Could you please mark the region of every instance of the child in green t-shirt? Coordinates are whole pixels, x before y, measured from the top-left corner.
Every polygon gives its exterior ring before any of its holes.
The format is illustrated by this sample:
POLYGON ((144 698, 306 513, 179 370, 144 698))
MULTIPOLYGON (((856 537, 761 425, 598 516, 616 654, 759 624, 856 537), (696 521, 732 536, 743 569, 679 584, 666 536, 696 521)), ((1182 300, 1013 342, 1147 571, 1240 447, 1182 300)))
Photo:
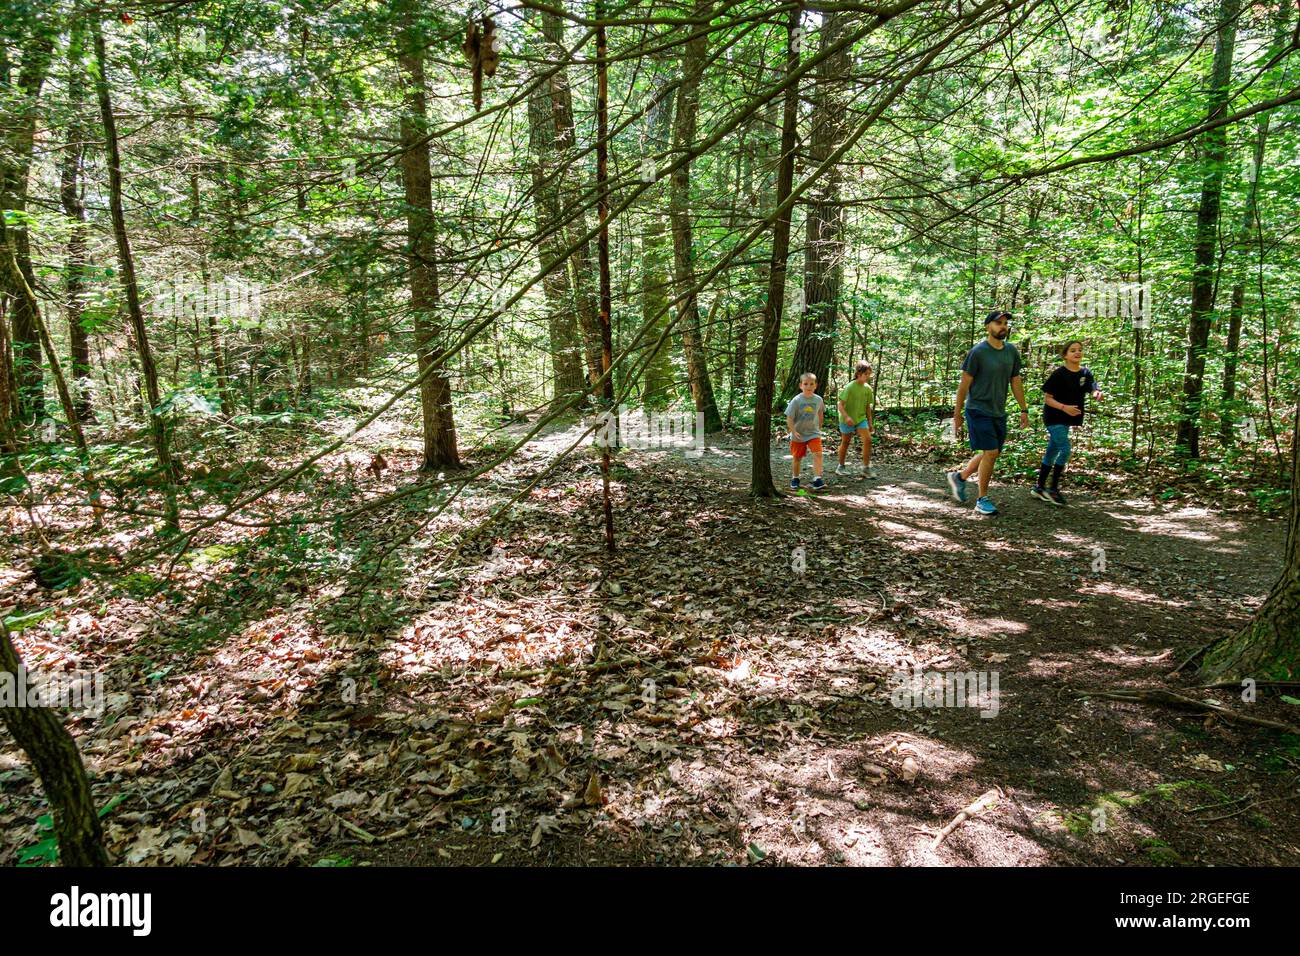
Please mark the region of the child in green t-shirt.
POLYGON ((869 383, 872 376, 872 367, 867 361, 860 361, 856 366, 854 380, 841 391, 838 402, 840 441, 838 452, 838 463, 835 474, 845 474, 847 453, 855 433, 860 436, 862 452, 862 476, 872 478, 876 477, 871 461, 872 442, 871 438, 874 428, 874 390, 869 383))

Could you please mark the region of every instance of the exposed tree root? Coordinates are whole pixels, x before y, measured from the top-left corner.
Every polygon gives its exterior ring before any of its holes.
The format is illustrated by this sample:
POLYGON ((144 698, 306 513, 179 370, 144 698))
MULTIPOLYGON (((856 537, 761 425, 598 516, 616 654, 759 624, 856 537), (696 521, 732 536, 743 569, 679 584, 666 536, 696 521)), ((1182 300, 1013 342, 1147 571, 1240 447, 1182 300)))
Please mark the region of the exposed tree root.
POLYGON ((1300 727, 1279 721, 1241 715, 1221 705, 1189 697, 1162 689, 1122 689, 1076 690, 1073 695, 1080 698, 1094 698, 1165 706, 1181 710, 1196 712, 1203 716, 1214 715, 1230 723, 1267 728, 1300 735, 1300 727))

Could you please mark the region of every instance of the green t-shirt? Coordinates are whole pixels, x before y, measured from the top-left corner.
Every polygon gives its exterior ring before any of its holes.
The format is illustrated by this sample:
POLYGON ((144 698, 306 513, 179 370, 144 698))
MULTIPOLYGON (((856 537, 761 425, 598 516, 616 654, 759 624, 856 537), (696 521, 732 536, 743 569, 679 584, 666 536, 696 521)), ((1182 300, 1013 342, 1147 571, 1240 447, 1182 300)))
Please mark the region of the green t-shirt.
POLYGON ((839 399, 842 403, 847 414, 856 422, 866 421, 868 410, 874 406, 874 390, 870 385, 859 383, 856 379, 840 392, 839 399))

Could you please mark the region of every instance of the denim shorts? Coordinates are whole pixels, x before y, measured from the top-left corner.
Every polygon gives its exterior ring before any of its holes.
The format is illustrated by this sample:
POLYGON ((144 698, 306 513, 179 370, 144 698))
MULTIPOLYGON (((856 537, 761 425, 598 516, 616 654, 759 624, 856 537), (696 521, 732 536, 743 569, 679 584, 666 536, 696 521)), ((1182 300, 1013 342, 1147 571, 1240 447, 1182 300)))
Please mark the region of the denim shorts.
POLYGON ((972 451, 1001 451, 1005 442, 1007 433, 1007 416, 991 416, 979 411, 967 408, 965 414, 969 439, 969 446, 972 451))
POLYGON ((842 435, 851 435, 855 430, 866 429, 870 428, 867 419, 859 420, 856 425, 848 425, 842 422, 838 425, 839 431, 842 435))

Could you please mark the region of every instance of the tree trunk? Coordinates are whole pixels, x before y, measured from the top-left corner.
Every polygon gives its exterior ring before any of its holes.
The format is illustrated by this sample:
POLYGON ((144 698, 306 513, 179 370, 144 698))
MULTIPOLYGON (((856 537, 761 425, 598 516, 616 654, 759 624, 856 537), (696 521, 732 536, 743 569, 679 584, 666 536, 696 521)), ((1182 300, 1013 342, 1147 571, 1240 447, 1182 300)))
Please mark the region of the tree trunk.
MULTIPOLYGON (((647 204, 642 247, 642 321, 648 327, 646 348, 654 349, 653 354, 644 358, 643 401, 648 405, 664 404, 671 400, 675 385, 671 334, 656 348, 669 321, 671 251, 667 219, 660 211, 663 187, 656 183, 643 194, 647 204)), ((673 120, 676 90, 656 90, 654 104, 646 115, 646 145, 644 153, 648 162, 659 163, 653 158, 668 151, 673 120)))
POLYGON ((96 84, 101 116, 106 142, 109 179, 109 204, 126 302, 149 405, 147 412, 154 446, 164 483, 168 527, 174 530, 180 527, 174 485, 179 478, 179 469, 171 456, 168 424, 159 407, 161 402, 155 364, 150 348, 140 301, 133 258, 127 233, 122 203, 121 157, 111 102, 106 50, 101 24, 96 15, 92 22, 97 70, 96 84))
POLYGON ((1300 405, 1296 407, 1292 450, 1291 511, 1283 571, 1252 621, 1236 634, 1214 646, 1207 652, 1198 675, 1205 683, 1252 678, 1256 681, 1294 679, 1300 668, 1300 405))
MULTIPOLYGON (((1179 453, 1191 458, 1199 457, 1204 372, 1215 290, 1215 261, 1227 146, 1227 126, 1219 126, 1201 135, 1204 171, 1195 233, 1191 312, 1189 317, 1184 379, 1176 442, 1179 453)), ((1226 114, 1237 22, 1242 0, 1221 0, 1217 35, 1209 85, 1207 123, 1220 119, 1226 114)))
MULTIPOLYGON (((1272 113, 1267 111, 1258 115, 1245 206, 1232 250, 1237 259, 1230 298, 1229 321, 1225 353, 1220 422, 1220 436, 1224 446, 1231 446, 1235 440, 1235 421, 1240 417, 1241 409, 1237 408, 1236 393, 1239 348, 1244 307, 1248 249, 1252 234, 1258 227, 1258 196, 1272 113)), ((1290 15, 1290 1, 1284 0, 1276 13, 1274 37, 1270 55, 1281 52, 1288 38, 1287 28, 1290 15)))
MULTIPOLYGON (((695 284, 693 237, 690 208, 690 163, 684 163, 674 170, 671 180, 669 211, 673 240, 675 289, 679 314, 679 328, 687 362, 689 384, 696 411, 703 413, 705 431, 710 432, 721 431, 722 425, 710 378, 707 357, 702 338, 698 301, 694 288, 695 284)), ((682 80, 679 90, 674 129, 673 152, 675 156, 687 155, 696 145, 696 129, 699 106, 700 83, 703 75, 709 35, 702 32, 685 44, 682 57, 682 80)), ((712 0, 696 0, 694 14, 699 22, 707 22, 712 16, 712 0)))
POLYGON ((86 129, 79 116, 84 98, 84 64, 85 22, 79 10, 71 24, 68 57, 68 100, 74 119, 69 124, 60 171, 60 199, 65 214, 72 223, 66 248, 65 277, 65 315, 70 341, 70 364, 76 421, 87 424, 94 417, 91 387, 91 362, 89 336, 82 324, 83 295, 87 254, 85 209, 81 196, 81 168, 86 129))
MULTIPOLYGON (((0 707, 0 718, 31 761, 51 806, 54 830, 59 844, 59 862, 65 866, 107 866, 109 861, 103 845, 101 826, 81 756, 72 737, 50 707, 0 707)), ((7 628, 0 619, 0 671, 17 676, 23 667, 7 628)))
MULTIPOLYGON (((34 35, 27 39, 16 85, 21 112, 12 122, 4 149, 0 151, 0 215, 5 211, 25 212, 27 203, 28 179, 34 148, 38 98, 47 75, 53 51, 53 36, 40 21, 33 21, 34 35)), ((12 333, 10 354, 16 391, 19 429, 36 421, 44 414, 43 376, 39 336, 28 302, 9 271, 5 268, 3 290, 11 300, 12 333)), ((30 288, 35 286, 28 233, 21 219, 13 230, 13 242, 21 277, 30 288)), ((5 61, 1 79, 8 86, 9 64, 5 61)))
POLYGON ((402 31, 399 40, 399 61, 405 77, 405 101, 401 124, 403 150, 401 167, 407 211, 407 230, 411 299, 419 373, 423 431, 422 471, 460 467, 452 409, 450 379, 445 368, 432 369, 435 352, 442 335, 435 318, 439 295, 429 147, 424 135, 427 125, 423 44, 409 2, 403 5, 402 31))
MULTIPOLYGON (((787 402, 798 390, 799 377, 806 371, 817 375, 817 392, 824 397, 829 379, 843 273, 844 245, 842 234, 843 208, 840 204, 841 180, 838 166, 833 166, 814 187, 807 206, 804 284, 805 313, 801 318, 794 355, 780 398, 787 402)), ((844 78, 849 72, 847 47, 822 61, 816 68, 809 165, 815 167, 834 151, 845 135, 847 111, 841 92, 844 78)), ((848 20, 848 13, 834 12, 827 15, 820 34, 823 49, 838 41, 848 20)))
MULTIPOLYGON (((751 495, 764 498, 777 496, 771 472, 771 431, 778 345, 785 288, 785 277, 789 246, 791 212, 787 209, 773 224, 773 243, 762 341, 758 355, 751 472, 751 495)), ((778 209, 788 199, 793 189, 798 101, 798 82, 791 82, 784 94, 781 145, 775 199, 778 209)), ((801 12, 797 7, 789 16, 787 31, 787 77, 793 76, 800 64, 795 40, 801 12)))
MULTIPOLYGON (((588 233, 587 218, 581 207, 583 195, 576 145, 576 134, 571 93, 565 68, 561 68, 551 76, 549 85, 555 132, 555 146, 558 153, 558 179, 561 215, 565 223, 564 240, 566 247, 578 246, 569 258, 570 284, 574 291, 577 317, 581 331, 589 383, 594 383, 601 376, 601 346, 598 295, 592 281, 593 261, 590 240, 579 242, 588 233)), ((555 63, 567 61, 567 52, 564 48, 564 24, 556 13, 543 11, 541 20, 548 56, 555 63)))
POLYGON ((555 128, 549 83, 540 83, 528 100, 528 113, 530 148, 535 157, 532 174, 535 221, 539 236, 538 257, 544 273, 542 283, 547 309, 547 324, 554 371, 553 398, 563 400, 584 390, 583 354, 575 318, 573 291, 566 262, 561 259, 564 243, 558 182, 562 175, 555 147, 555 128))

